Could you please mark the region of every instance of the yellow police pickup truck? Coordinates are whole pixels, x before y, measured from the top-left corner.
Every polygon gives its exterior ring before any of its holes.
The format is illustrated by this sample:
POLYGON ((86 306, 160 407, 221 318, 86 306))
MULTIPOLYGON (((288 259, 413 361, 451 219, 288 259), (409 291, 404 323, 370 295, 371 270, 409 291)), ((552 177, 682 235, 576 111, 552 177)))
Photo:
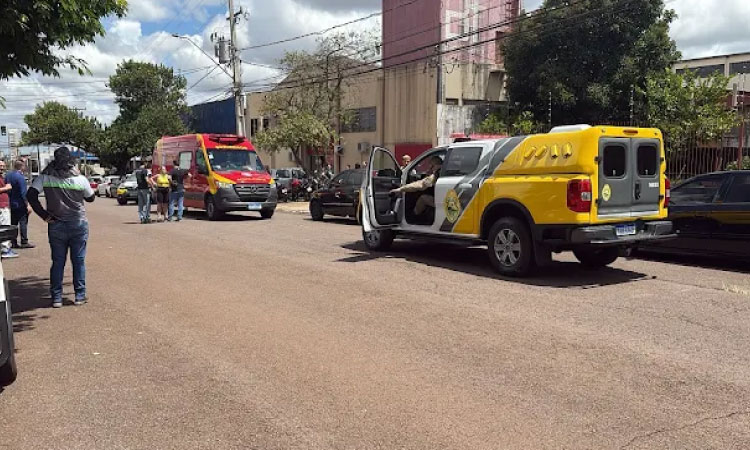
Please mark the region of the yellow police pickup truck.
POLYGON ((371 154, 361 192, 363 240, 370 250, 387 250, 395 238, 453 240, 474 244, 487 243, 489 259, 494 268, 503 275, 524 276, 550 261, 552 252, 573 251, 578 260, 587 267, 603 267, 615 261, 621 250, 645 241, 673 238, 672 223, 666 220, 670 185, 664 174, 666 169, 662 133, 657 129, 575 125, 554 128, 550 133, 490 140, 463 142, 429 150, 402 169, 388 149, 375 148, 371 154))

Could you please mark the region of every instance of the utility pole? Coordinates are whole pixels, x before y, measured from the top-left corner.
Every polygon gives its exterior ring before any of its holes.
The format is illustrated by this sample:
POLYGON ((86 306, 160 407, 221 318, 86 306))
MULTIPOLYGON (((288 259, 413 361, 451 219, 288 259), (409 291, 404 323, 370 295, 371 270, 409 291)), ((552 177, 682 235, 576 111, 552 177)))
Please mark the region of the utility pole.
POLYGON ((630 101, 630 126, 634 126, 634 94, 635 94, 634 90, 634 86, 631 86, 630 101))
MULTIPOLYGON (((238 136, 245 136, 245 125, 244 120, 242 83, 241 68, 240 53, 237 47, 236 30, 236 23, 238 18, 235 14, 234 7, 234 0, 228 0, 229 18, 230 24, 231 58, 233 82, 233 87, 235 102, 236 124, 236 131, 238 136)), ((241 10, 238 15, 242 14, 241 10)))

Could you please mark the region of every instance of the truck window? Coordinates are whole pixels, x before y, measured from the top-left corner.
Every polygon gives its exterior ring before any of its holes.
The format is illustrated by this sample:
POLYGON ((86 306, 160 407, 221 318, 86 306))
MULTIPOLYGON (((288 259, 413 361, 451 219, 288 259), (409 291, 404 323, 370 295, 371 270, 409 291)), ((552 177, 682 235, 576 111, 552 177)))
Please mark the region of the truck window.
POLYGON ((192 152, 180 152, 179 157, 178 164, 181 169, 190 170, 192 167, 192 152))
POLYGON ((196 151, 196 169, 200 172, 207 174, 208 170, 203 152, 200 149, 196 151))
POLYGON ((627 151, 626 147, 619 145, 609 145, 604 148, 603 157, 603 165, 604 169, 603 171, 606 177, 611 178, 619 178, 624 176, 626 171, 627 158, 626 155, 627 151))
POLYGON ((660 161, 658 149, 654 144, 646 144, 644 145, 639 145, 637 152, 637 162, 638 174, 641 176, 647 176, 652 177, 657 174, 658 168, 658 164, 660 161))
POLYGON ((482 151, 482 147, 459 147, 451 150, 441 171, 441 176, 457 176, 468 175, 476 171, 482 151))

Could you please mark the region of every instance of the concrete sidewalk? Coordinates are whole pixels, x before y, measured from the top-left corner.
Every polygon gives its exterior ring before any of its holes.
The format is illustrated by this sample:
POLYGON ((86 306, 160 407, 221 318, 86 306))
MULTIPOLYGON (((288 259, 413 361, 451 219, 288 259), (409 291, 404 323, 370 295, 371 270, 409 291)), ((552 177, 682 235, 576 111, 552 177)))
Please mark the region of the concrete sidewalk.
POLYGON ((309 214, 309 202, 289 202, 287 203, 279 203, 277 206, 277 211, 289 212, 293 213, 304 214, 309 214))

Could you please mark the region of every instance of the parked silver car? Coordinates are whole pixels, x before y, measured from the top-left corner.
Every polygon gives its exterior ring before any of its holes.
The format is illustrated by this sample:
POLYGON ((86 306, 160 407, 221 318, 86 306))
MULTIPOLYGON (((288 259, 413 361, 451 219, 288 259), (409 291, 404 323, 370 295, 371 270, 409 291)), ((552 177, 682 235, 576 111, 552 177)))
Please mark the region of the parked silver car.
POLYGON ((116 188, 119 184, 122 177, 114 175, 110 175, 104 177, 97 189, 97 196, 116 197, 116 188))

